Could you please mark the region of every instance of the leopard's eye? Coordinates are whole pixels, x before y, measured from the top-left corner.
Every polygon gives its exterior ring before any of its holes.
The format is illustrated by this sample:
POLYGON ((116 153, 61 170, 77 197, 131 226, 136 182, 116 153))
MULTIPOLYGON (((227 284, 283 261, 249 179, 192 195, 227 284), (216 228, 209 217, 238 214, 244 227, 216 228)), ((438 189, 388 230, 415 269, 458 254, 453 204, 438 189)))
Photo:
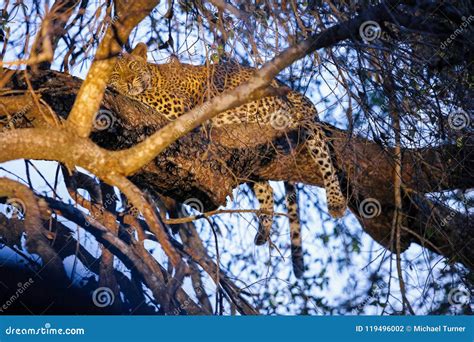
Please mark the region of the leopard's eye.
POLYGON ((140 67, 139 63, 137 61, 133 61, 129 63, 129 68, 133 71, 139 71, 140 67))
POLYGON ((112 73, 109 80, 110 83, 115 83, 119 81, 119 75, 116 73, 112 73))

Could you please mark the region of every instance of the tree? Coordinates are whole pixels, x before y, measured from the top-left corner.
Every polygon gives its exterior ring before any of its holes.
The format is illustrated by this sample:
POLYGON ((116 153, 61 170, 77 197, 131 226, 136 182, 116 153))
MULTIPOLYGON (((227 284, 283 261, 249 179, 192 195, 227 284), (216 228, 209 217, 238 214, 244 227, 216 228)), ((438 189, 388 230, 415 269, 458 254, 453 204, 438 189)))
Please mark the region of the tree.
MULTIPOLYGON (((82 280, 77 289, 80 293, 92 292, 91 303, 76 312, 108 312, 177 314, 338 313, 382 312, 419 313, 472 312, 469 301, 474 257, 472 206, 473 169, 472 104, 472 4, 466 0, 452 3, 421 1, 349 2, 278 2, 172 1, 162 4, 152 0, 116 1, 100 5, 82 1, 57 0, 50 8, 36 1, 7 3, 2 13, 3 71, 0 101, 4 121, 0 135, 0 163, 24 158, 27 180, 19 183, 10 177, 0 179, 0 195, 10 212, 0 217, 0 235, 9 253, 20 255, 45 282, 30 290, 46 288, 74 303, 66 290, 75 276, 82 280), (122 47, 129 48, 141 40, 155 48, 154 58, 176 54, 184 61, 215 63, 231 59, 258 68, 250 80, 209 100, 169 123, 148 107, 106 89, 108 78, 122 47), (325 121, 324 125, 351 211, 342 221, 332 221, 320 206, 313 188, 323 183, 301 147, 299 130, 267 130, 257 125, 207 130, 206 121, 223 111, 271 93, 270 81, 277 76, 292 88, 312 95, 325 121), (287 241, 274 235, 274 243, 267 251, 259 250, 256 256, 265 256, 265 262, 235 246, 218 242, 230 241, 250 228, 242 222, 257 212, 234 201, 234 208, 217 209, 239 184, 260 179, 298 183, 300 219, 309 234, 305 242, 308 269, 303 280, 296 282, 286 261, 287 241), (44 194, 31 178, 32 160, 58 161, 57 168, 41 173, 50 188, 44 194), (330 288, 337 279, 343 279, 352 295, 338 298, 330 288), (362 249, 371 246, 361 229, 376 243, 367 255, 362 249), (86 71, 85 81, 71 76, 82 68, 86 71), (60 192, 60 173, 71 203, 60 192), (64 261, 71 256, 75 263, 71 268, 64 261), (203 213, 190 212, 183 203, 203 213), (91 235, 99 245, 88 243, 91 235)), ((274 224, 280 233, 287 227, 282 214, 274 224)), ((18 169, 3 168, 14 175, 18 169)))

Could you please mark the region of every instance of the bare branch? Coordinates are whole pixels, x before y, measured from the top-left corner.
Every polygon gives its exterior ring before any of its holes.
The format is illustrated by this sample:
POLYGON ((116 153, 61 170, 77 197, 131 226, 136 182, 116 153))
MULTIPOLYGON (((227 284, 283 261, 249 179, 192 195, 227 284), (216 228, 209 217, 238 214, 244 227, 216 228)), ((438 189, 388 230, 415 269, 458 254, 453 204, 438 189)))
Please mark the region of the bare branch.
POLYGON ((131 31, 138 23, 144 19, 159 2, 159 0, 137 0, 130 3, 122 0, 116 0, 117 15, 116 18, 108 29, 96 52, 95 58, 90 68, 86 78, 77 95, 75 102, 68 119, 68 125, 70 130, 77 133, 80 137, 88 137, 90 133, 94 116, 99 109, 106 86, 116 60, 117 55, 121 52, 123 44, 126 42, 131 31))
POLYGON ((7 203, 16 211, 21 212, 25 217, 24 225, 27 236, 27 241, 26 245, 30 253, 37 254, 42 258, 43 264, 42 268, 47 270, 50 275, 59 279, 63 284, 67 278, 61 259, 50 246, 47 237, 47 231, 43 231, 41 219, 41 214, 37 199, 30 189, 24 185, 6 178, 0 178, 0 197, 8 197, 7 203))

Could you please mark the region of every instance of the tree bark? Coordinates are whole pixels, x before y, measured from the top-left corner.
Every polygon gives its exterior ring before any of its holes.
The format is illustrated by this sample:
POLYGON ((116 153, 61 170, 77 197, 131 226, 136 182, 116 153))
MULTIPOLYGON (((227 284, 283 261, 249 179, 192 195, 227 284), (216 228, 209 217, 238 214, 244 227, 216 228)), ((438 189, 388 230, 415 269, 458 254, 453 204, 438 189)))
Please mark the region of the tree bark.
MULTIPOLYGON (((141 188, 158 192, 181 201, 191 198, 198 198, 203 204, 206 211, 225 203, 233 188, 247 181, 272 180, 285 180, 320 186, 322 181, 310 157, 302 146, 302 137, 297 130, 284 132, 255 125, 194 130, 171 145, 153 161, 129 178, 141 188)), ((460 144, 420 149, 402 149, 403 216, 401 224, 403 228, 401 246, 404 251, 413 242, 463 265, 472 270, 474 257, 474 231, 472 215, 466 216, 427 199, 424 194, 440 191, 474 188, 474 142, 470 136, 460 144)), ((366 232, 380 244, 394 251, 390 245, 391 223, 395 207, 391 177, 394 173, 393 150, 366 139, 323 123, 327 134, 337 168, 349 200, 349 206, 366 232), (380 205, 374 216, 360 211, 365 199, 380 205)), ((101 107, 113 116, 113 125, 106 130, 95 129, 90 136, 101 148, 117 151, 134 146, 167 124, 165 119, 148 107, 107 90, 101 107)), ((81 85, 81 80, 58 72, 42 71, 29 76, 31 83, 48 106, 61 118, 66 119, 81 85)), ((44 124, 32 105, 28 96, 13 94, 0 97, 0 108, 12 116, 23 111, 28 120, 18 120, 14 123, 18 128, 32 126, 38 127, 44 124)), ((6 86, 13 90, 26 90, 26 84, 21 74, 15 74, 6 86)))

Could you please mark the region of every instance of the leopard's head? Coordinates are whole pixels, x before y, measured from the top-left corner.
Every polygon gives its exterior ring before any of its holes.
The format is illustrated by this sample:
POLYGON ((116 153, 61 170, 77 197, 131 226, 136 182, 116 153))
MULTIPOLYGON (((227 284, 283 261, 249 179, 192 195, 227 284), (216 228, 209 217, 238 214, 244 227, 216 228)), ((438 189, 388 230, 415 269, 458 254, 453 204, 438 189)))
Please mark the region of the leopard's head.
POLYGON ((151 87, 152 74, 147 62, 147 46, 143 43, 139 43, 130 54, 126 53, 119 57, 110 76, 108 84, 120 93, 124 95, 134 97, 144 92, 151 87))

